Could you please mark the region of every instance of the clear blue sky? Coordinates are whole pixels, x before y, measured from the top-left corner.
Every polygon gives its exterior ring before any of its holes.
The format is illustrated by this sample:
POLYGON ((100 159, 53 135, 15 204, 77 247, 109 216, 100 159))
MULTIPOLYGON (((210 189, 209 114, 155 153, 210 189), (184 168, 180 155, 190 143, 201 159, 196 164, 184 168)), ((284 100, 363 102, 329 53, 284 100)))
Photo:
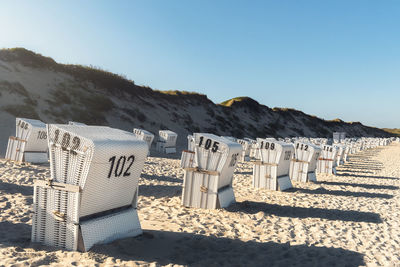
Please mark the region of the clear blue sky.
POLYGON ((226 1, 222 0, 160 1, 143 0, 139 1, 2 1, 0 5, 0 47, 23 47, 53 58, 60 63, 74 63, 97 66, 113 72, 125 75, 137 84, 146 85, 159 90, 186 90, 204 93, 216 103, 238 96, 249 96, 270 107, 290 107, 327 119, 341 118, 346 121, 360 121, 365 124, 380 127, 400 127, 400 1, 334 0, 294 1, 226 1))

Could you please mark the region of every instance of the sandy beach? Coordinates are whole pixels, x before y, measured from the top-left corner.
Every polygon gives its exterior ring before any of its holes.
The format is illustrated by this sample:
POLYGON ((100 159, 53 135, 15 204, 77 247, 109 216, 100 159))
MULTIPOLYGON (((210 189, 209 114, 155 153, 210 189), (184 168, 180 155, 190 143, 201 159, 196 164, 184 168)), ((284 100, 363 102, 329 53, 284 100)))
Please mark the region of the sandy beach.
POLYGON ((140 179, 138 211, 144 234, 138 237, 119 240, 107 245, 97 245, 87 253, 73 252, 30 243, 32 208, 33 179, 49 177, 49 168, 45 165, 41 166, 0 161, 0 266, 35 266, 39 265, 68 266, 154 266, 173 265, 196 266, 360 266, 392 265, 400 264, 400 143, 394 143, 389 146, 367 150, 351 156, 349 162, 338 168, 338 175, 317 175, 318 183, 294 183, 295 188, 285 192, 278 192, 251 188, 252 165, 248 163, 239 163, 234 175, 234 189, 237 203, 224 210, 206 210, 182 207, 180 202, 183 173, 179 166, 179 160, 154 157, 148 158, 140 179))

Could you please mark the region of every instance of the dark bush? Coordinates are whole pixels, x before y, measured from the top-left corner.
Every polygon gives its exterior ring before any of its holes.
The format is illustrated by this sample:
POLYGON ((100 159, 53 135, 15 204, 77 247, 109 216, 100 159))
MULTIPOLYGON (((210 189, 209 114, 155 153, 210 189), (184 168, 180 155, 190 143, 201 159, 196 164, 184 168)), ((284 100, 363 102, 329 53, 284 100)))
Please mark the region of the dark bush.
POLYGON ((137 117, 139 121, 143 123, 144 122, 145 122, 147 118, 145 114, 139 111, 138 112, 137 117))
POLYGON ((25 117, 35 119, 39 119, 40 121, 40 118, 36 111, 35 110, 31 105, 8 105, 4 107, 3 106, 3 110, 16 117, 25 117))

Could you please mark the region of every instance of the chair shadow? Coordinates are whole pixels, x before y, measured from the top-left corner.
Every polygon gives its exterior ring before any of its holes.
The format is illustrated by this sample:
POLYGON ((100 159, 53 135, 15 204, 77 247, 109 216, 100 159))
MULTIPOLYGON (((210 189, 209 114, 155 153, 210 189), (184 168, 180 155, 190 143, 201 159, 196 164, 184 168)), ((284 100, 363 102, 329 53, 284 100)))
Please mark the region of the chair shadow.
POLYGON ((371 157, 356 157, 352 156, 354 157, 350 157, 347 159, 351 162, 355 162, 368 163, 374 163, 383 164, 383 163, 379 161, 374 159, 371 157))
MULTIPOLYGON (((365 175, 353 174, 350 172, 343 172, 345 173, 338 173, 335 175, 340 176, 350 176, 358 178, 363 178, 380 179, 397 180, 399 180, 400 178, 394 177, 377 176, 371 176, 365 175)), ((339 172, 339 170, 337 171, 339 172)), ((341 170, 340 172, 342 172, 341 170)))
POLYGON ((241 175, 251 175, 254 173, 251 171, 246 171, 248 172, 244 171, 240 172, 242 171, 238 171, 236 172, 235 170, 234 174, 241 175))
POLYGON ((274 265, 287 266, 295 265, 302 266, 327 266, 338 265, 355 266, 364 265, 363 254, 356 252, 340 248, 328 247, 319 247, 312 245, 291 245, 287 243, 244 241, 237 239, 222 238, 213 236, 198 235, 193 233, 173 232, 149 230, 139 237, 119 240, 107 245, 97 245, 92 249, 92 253, 127 261, 132 260, 150 262, 155 262, 159 265, 164 265, 173 264, 188 266, 264 266, 274 265))
POLYGON ((340 196, 360 197, 373 198, 381 198, 388 199, 393 198, 393 195, 381 193, 358 192, 349 191, 335 190, 328 190, 324 188, 320 188, 312 190, 313 189, 296 188, 292 188, 284 192, 299 192, 307 194, 329 195, 340 196))
POLYGON ((29 196, 32 197, 33 195, 33 186, 21 185, 0 181, 0 193, 14 194, 19 193, 20 193, 25 196, 29 196))
MULTIPOLYGON (((228 266, 265 266, 266 263, 284 266, 296 265, 303 266, 330 266, 334 265, 343 266, 356 266, 365 265, 363 254, 339 248, 329 247, 322 247, 311 245, 294 245, 270 242, 243 241, 238 239, 232 239, 178 232, 158 231, 151 230, 138 237, 118 240, 106 245, 95 245, 89 252, 101 263, 105 263, 107 256, 122 260, 154 262, 161 265, 174 264, 189 266, 223 265, 228 266)), ((33 249, 35 251, 48 251, 47 256, 40 260, 40 264, 50 264, 58 261, 54 252, 63 251, 63 249, 52 247, 30 242, 31 227, 27 224, 2 221, 0 225, 0 241, 3 246, 8 246, 33 249)))
POLYGON ((343 165, 339 167, 341 167, 347 169, 365 170, 377 171, 382 170, 382 168, 377 166, 376 167, 374 166, 367 166, 353 165, 355 166, 349 165, 343 165))
POLYGON ((5 244, 16 244, 20 246, 24 247, 28 246, 31 240, 31 225, 30 225, 23 223, 15 223, 7 221, 4 221, 0 222, 0 243, 5 244))
POLYGON ((348 169, 364 170, 379 171, 383 169, 381 167, 365 166, 366 167, 357 165, 353 166, 348 165, 344 165, 340 167, 342 167, 348 169))
POLYGON ((261 202, 245 201, 243 202, 238 202, 233 204, 226 209, 231 212, 242 212, 250 214, 255 214, 261 211, 267 214, 284 217, 297 218, 318 218, 331 220, 348 221, 358 222, 377 223, 382 223, 382 221, 379 214, 370 212, 366 212, 347 210, 330 209, 326 209, 310 207, 300 207, 286 206, 261 202))
MULTIPOLYGON (((233 239, 179 232, 147 230, 142 236, 117 240, 109 244, 101 245, 95 245, 89 252, 102 264, 106 260, 104 256, 127 261, 138 261, 155 262, 160 265, 175 264, 190 266, 206 266, 210 265, 221 266, 257 266, 274 265, 289 266, 293 265, 304 266, 331 266, 335 265, 342 266, 356 266, 365 265, 364 254, 340 248, 303 245, 291 245, 287 243, 244 241, 237 239, 233 239)), ((33 249, 35 251, 48 251, 47 256, 41 260, 39 264, 48 264, 58 262, 57 256, 52 252, 63 251, 63 249, 52 247, 30 242, 31 226, 27 224, 4 221, 0 223, 0 241, 3 246, 8 246, 33 249), (9 237, 8 233, 12 233, 12 237, 9 237)))
POLYGON ((143 174, 142 172, 141 177, 148 180, 164 181, 167 182, 183 183, 183 180, 181 179, 165 176, 161 176, 155 175, 143 174))
POLYGON ((344 164, 347 165, 356 165, 369 166, 382 167, 383 165, 383 164, 379 162, 375 162, 371 161, 372 162, 358 161, 348 161, 344 164))
POLYGON ((17 247, 16 252, 27 253, 18 248, 29 248, 38 251, 47 251, 46 255, 40 259, 34 261, 34 266, 50 265, 52 263, 58 263, 59 259, 56 254, 51 252, 59 251, 62 249, 55 247, 50 247, 46 246, 36 243, 31 243, 31 225, 23 223, 15 223, 6 221, 2 221, 0 224, 0 243, 4 246, 17 247))
POLYGON ((161 197, 171 197, 180 196, 182 193, 182 186, 161 185, 139 185, 139 196, 143 196, 150 197, 148 196, 161 197))
POLYGON ((145 165, 158 165, 158 163, 156 162, 147 161, 146 160, 145 165))
POLYGON ((351 170, 351 171, 355 169, 356 170, 366 170, 379 171, 383 169, 378 167, 377 168, 375 167, 367 167, 357 166, 357 165, 353 167, 354 166, 344 165, 343 166, 339 166, 343 169, 347 169, 351 170))
POLYGON ((313 183, 318 184, 333 185, 340 186, 344 186, 361 187, 367 189, 382 189, 395 190, 400 188, 396 186, 386 185, 381 185, 369 184, 351 183, 340 182, 322 181, 318 181, 313 183))
POLYGON ((382 169, 383 165, 382 164, 372 163, 361 163, 353 162, 349 161, 351 162, 347 162, 342 165, 343 167, 354 168, 362 168, 369 169, 367 168, 376 169, 382 169))
POLYGON ((339 172, 357 173, 368 173, 373 174, 375 173, 371 171, 359 170, 350 169, 350 170, 340 167, 336 170, 339 172))
POLYGON ((182 150, 178 148, 175 150, 178 152, 171 154, 167 154, 160 152, 151 149, 150 151, 150 155, 151 157, 155 157, 167 159, 180 159, 181 157, 182 150))

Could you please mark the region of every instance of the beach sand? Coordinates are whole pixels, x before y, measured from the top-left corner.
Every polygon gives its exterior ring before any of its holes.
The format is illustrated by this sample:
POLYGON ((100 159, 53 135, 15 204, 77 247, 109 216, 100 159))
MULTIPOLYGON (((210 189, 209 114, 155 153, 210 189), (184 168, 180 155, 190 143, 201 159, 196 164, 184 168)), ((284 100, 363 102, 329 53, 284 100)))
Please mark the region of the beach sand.
POLYGON ((140 181, 138 211, 144 234, 138 237, 118 240, 106 245, 97 245, 85 253, 67 251, 31 243, 30 238, 32 218, 32 207, 33 179, 49 177, 49 167, 0 161, 0 266, 70 265, 77 266, 133 266, 137 265, 242 266, 362 266, 389 265, 400 264, 400 144, 394 143, 389 146, 367 150, 351 156, 349 162, 338 168, 338 175, 317 175, 318 183, 294 183, 295 188, 285 192, 278 192, 251 188, 252 165, 248 163, 240 163, 235 171, 234 189, 237 202, 228 208, 220 210, 206 210, 182 207, 180 202, 183 173, 179 166, 179 160, 151 157, 146 162, 140 181))

